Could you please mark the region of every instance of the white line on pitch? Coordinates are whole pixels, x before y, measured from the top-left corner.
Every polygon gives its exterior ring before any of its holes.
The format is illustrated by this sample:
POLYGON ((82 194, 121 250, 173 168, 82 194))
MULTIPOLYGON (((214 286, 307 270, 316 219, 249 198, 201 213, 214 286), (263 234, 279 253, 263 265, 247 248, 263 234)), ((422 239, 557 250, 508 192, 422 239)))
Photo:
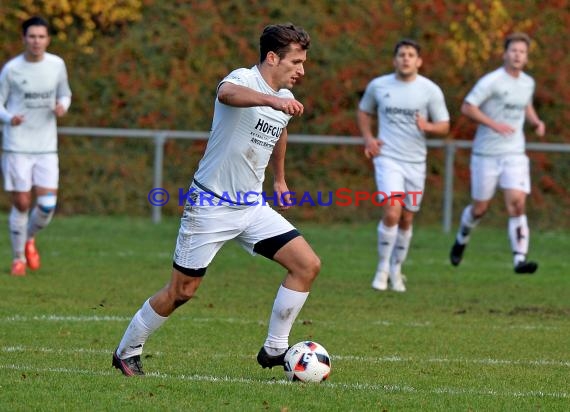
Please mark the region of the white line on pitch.
POLYGON ((528 360, 493 359, 474 359, 452 358, 430 358, 422 359, 410 357, 402 357, 398 356, 386 357, 363 357, 348 355, 349 356, 338 355, 336 356, 331 356, 331 359, 337 361, 357 361, 370 363, 405 362, 445 363, 461 363, 472 364, 495 365, 515 365, 538 366, 570 367, 570 361, 548 360, 539 359, 535 360, 530 359, 528 360))
MULTIPOLYGON (((570 398, 570 394, 563 392, 552 392, 534 391, 524 392, 520 391, 514 392, 509 392, 493 390, 480 390, 468 388, 452 388, 446 387, 431 389, 419 389, 412 386, 404 385, 390 385, 392 384, 379 385, 363 383, 338 383, 329 381, 321 384, 323 388, 329 387, 334 388, 373 391, 383 391, 387 393, 410 393, 423 394, 421 393, 456 395, 473 395, 497 397, 511 397, 515 398, 526 397, 554 398, 565 399, 570 398)), ((172 380, 201 382, 250 384, 283 385, 293 385, 298 384, 284 380, 259 380, 244 378, 238 378, 226 376, 219 377, 215 376, 193 375, 171 375, 160 373, 149 373, 142 379, 152 379, 154 378, 172 380)), ((53 373, 76 374, 96 376, 117 376, 117 372, 109 372, 89 370, 83 370, 64 368, 39 368, 13 364, 11 365, 0 365, 0 369, 22 371, 32 371, 38 373, 53 373)))

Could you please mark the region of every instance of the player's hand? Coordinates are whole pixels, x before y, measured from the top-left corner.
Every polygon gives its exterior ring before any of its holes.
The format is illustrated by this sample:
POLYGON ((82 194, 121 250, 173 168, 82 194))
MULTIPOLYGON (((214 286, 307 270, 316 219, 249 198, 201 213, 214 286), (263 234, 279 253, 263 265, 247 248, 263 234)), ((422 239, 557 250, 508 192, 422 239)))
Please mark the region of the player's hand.
POLYGON ((516 131, 515 130, 514 128, 507 124, 500 123, 496 123, 492 128, 493 128, 493 130, 500 134, 504 136, 507 136, 512 134, 516 131))
POLYGON ((18 126, 24 122, 24 116, 22 115, 15 115, 11 118, 10 123, 13 126, 18 126))
POLYGON ((545 126, 544 122, 539 120, 538 124, 536 125, 535 132, 537 135, 541 137, 545 135, 545 126))
POLYGON ((293 204, 291 198, 291 194, 284 180, 283 182, 274 182, 274 192, 277 198, 277 203, 276 207, 278 211, 284 211, 290 208, 293 204))
POLYGON ((66 112, 65 108, 59 103, 57 103, 55 107, 54 112, 55 113, 57 117, 59 117, 63 116, 66 112))
POLYGON ((428 132, 429 127, 429 123, 426 118, 422 117, 417 111, 415 116, 416 122, 416 124, 419 130, 424 132, 428 132))
POLYGON ((276 110, 282 111, 282 112, 292 116, 299 116, 303 114, 304 108, 303 104, 298 101, 294 99, 286 99, 278 98, 276 104, 272 107, 276 110))
POLYGON ((383 141, 379 139, 373 138, 367 138, 366 141, 365 146, 364 153, 367 159, 370 159, 379 155, 381 151, 381 146, 383 145, 383 141))

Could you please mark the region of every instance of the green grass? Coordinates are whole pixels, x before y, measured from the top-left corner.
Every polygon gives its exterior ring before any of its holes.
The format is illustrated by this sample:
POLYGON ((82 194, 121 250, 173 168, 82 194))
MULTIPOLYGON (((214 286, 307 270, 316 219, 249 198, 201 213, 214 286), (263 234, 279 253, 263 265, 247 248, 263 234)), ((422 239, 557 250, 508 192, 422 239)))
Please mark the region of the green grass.
MULTIPOLYGON (((374 292, 369 286, 376 263, 376 222, 353 225, 298 225, 323 261, 323 269, 292 332, 290 344, 309 338, 324 344, 333 359, 330 381, 318 385, 287 383, 281 370, 264 370, 255 363, 255 356, 264 339, 273 299, 284 270, 261 257, 252 258, 234 243, 228 243, 215 260, 194 300, 177 311, 146 343, 143 361, 148 375, 142 379, 127 379, 111 367, 111 355, 132 316, 145 299, 165 284, 169 277, 178 219, 172 218, 157 226, 148 220, 119 217, 59 217, 37 238, 43 261, 42 269, 21 279, 7 276, 11 258, 7 233, 0 241, 0 255, 4 270, 0 279, 0 410, 50 410, 335 411, 405 410, 410 411, 566 411, 570 409, 569 373, 570 303, 570 237, 564 232, 532 233, 532 256, 541 263, 536 276, 518 276, 513 273, 506 230, 481 226, 474 234, 461 267, 452 268, 446 258, 454 235, 417 225, 404 271, 408 278, 408 293, 374 292)), ((0 224, 6 228, 6 216, 0 217, 0 224)))

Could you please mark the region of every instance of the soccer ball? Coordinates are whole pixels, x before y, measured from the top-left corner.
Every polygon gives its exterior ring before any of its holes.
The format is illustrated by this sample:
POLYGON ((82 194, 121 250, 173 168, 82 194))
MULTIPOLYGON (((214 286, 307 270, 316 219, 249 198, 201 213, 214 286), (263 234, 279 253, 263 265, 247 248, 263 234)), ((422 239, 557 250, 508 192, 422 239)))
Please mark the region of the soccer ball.
POLYGON ((291 381, 314 382, 320 382, 326 380, 329 376, 331 368, 330 356, 324 347, 318 343, 313 341, 303 341, 292 346, 287 352, 284 359, 285 363, 284 368, 286 377, 291 381))

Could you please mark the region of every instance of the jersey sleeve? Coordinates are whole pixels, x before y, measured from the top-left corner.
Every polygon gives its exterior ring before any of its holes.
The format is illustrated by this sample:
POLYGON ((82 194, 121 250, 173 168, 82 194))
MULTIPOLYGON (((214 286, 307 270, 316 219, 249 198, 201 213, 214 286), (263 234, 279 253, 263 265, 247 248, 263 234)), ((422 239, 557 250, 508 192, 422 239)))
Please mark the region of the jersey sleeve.
POLYGON ((478 107, 487 99, 492 96, 493 92, 492 88, 493 86, 493 77, 486 75, 477 82, 473 88, 468 94, 465 98, 465 102, 466 102, 474 106, 478 107))
POLYGON ((8 67, 5 65, 0 73, 0 120, 4 123, 10 123, 12 116, 6 109, 6 104, 8 99, 9 91, 8 67))
POLYGON ((223 83, 227 82, 238 85, 247 87, 252 88, 250 70, 245 68, 240 68, 232 71, 217 85, 217 91, 223 83))
POLYGON ((375 82, 371 81, 367 86, 358 106, 359 110, 371 114, 376 114, 377 104, 374 94, 375 82))
POLYGON ((65 108, 66 112, 69 108, 71 103, 71 97, 72 93, 69 84, 67 70, 64 62, 62 60, 62 65, 59 76, 56 93, 56 98, 57 102, 61 104, 65 108))
POLYGON ((449 121, 450 119, 449 113, 446 104, 444 95, 442 91, 438 86, 434 85, 432 95, 430 100, 428 104, 428 109, 430 120, 434 122, 438 122, 449 121))
POLYGON ((536 88, 536 84, 534 79, 530 76, 527 77, 531 85, 531 95, 530 99, 529 104, 532 104, 533 102, 533 98, 536 88))

